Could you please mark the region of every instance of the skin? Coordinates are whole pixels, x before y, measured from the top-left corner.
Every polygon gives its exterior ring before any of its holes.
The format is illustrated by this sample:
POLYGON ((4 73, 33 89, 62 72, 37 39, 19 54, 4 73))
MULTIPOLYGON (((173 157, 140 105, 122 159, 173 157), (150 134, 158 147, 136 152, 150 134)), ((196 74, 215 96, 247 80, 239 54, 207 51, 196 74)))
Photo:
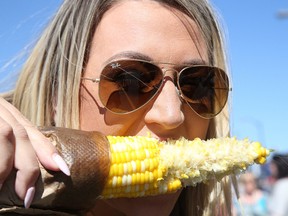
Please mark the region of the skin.
POLYGON ((51 144, 32 123, 27 120, 16 108, 2 98, 0 98, 0 114, 1 112, 0 121, 0 189, 14 166, 17 172, 15 183, 15 191, 19 197, 24 200, 27 190, 32 187, 33 188, 39 175, 39 165, 37 159, 38 158, 42 165, 48 169, 57 171, 61 170, 59 168, 53 159, 52 155, 57 154, 57 151, 51 144))
MULTIPOLYGON (((257 204, 261 198, 262 200, 264 195, 263 193, 259 188, 258 190, 256 179, 253 173, 248 172, 243 174, 240 177, 240 185, 242 189, 242 193, 240 195, 239 203, 244 206, 244 210, 245 208, 245 206, 250 206, 257 205, 257 204)), ((233 215, 236 216, 237 214, 237 212, 235 208, 233 215)))
MULTIPOLYGON (((152 61, 170 63, 180 65, 189 62, 209 62, 206 53, 206 48, 199 32, 194 22, 182 13, 152 1, 121 1, 106 12, 95 33, 89 59, 85 70, 84 77, 95 78, 99 77, 102 69, 108 61, 126 58, 136 58, 132 56, 148 56, 152 61), (191 37, 182 22, 185 17, 196 32, 191 37)), ((117 115, 105 110, 98 96, 98 85, 90 81, 83 80, 81 87, 81 103, 80 124, 82 130, 96 130, 108 135, 146 135, 149 131, 152 137, 161 139, 185 137, 191 139, 198 137, 205 139, 210 120, 202 119, 182 101, 176 91, 173 76, 176 70, 175 66, 159 65, 169 69, 165 75, 165 82, 158 96, 144 107, 127 115, 117 115)), ((180 192, 174 194, 132 199, 114 199, 107 201, 97 201, 95 208, 95 212, 100 215, 163 215, 169 215, 180 193, 180 192)))
POLYGON ((242 181, 245 186, 245 188, 244 188, 246 193, 248 194, 252 194, 257 188, 256 181, 254 175, 252 173, 248 173, 243 177, 242 181))

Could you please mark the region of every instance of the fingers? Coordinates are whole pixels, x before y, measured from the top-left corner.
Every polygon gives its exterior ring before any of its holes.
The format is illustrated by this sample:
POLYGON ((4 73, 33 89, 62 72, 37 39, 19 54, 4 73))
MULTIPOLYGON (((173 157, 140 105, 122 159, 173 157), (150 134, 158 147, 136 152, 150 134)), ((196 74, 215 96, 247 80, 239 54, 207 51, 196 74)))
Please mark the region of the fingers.
MULTIPOLYGON (((18 131, 23 132, 23 127, 26 132, 29 138, 29 140, 41 164, 46 168, 50 170, 57 171, 62 170, 65 174, 69 175, 69 170, 63 159, 59 156, 57 151, 47 138, 29 121, 12 105, 4 100, 3 98, 0 98, 0 113, 3 112, 3 116, 5 116, 6 121, 13 127, 13 131, 18 131)), ((22 135, 19 132, 18 135, 22 135)), ((22 139, 19 140, 22 141, 22 139)))
POLYGON ((70 176, 70 172, 68 167, 67 165, 61 156, 60 156, 55 148, 50 142, 38 129, 33 126, 29 125, 26 125, 25 128, 28 134, 29 138, 38 158, 41 163, 45 168, 50 170, 57 171, 61 170, 66 175, 70 176))
POLYGON ((37 159, 37 157, 31 144, 27 133, 24 127, 20 125, 13 128, 13 132, 15 137, 15 151, 14 166, 17 170, 15 184, 15 190, 18 195, 21 199, 24 199, 29 188, 34 186, 40 173, 39 166, 37 159))
POLYGON ((52 158, 52 154, 58 153, 54 147, 44 135, 29 121, 12 105, 4 100, 5 99, 0 98, 0 112, 3 119, 13 128, 13 132, 16 138, 18 137, 20 142, 29 138, 30 145, 32 145, 40 162, 45 168, 57 171, 59 168, 52 158))
POLYGON ((47 169, 53 170, 55 171, 62 170, 65 174, 70 175, 68 167, 62 158, 58 154, 55 148, 46 137, 13 106, 2 98, 0 98, 0 189, 1 187, 13 168, 17 169, 15 184, 15 190, 18 196, 23 199, 26 207, 29 207, 33 199, 35 188, 34 186, 40 173, 39 162, 47 169))
POLYGON ((14 151, 14 147, 13 134, 11 133, 12 129, 0 116, 0 190, 2 186, 5 179, 7 178, 13 167, 14 151))
MULTIPOLYGON (((27 192, 29 188, 33 188, 36 181, 40 173, 37 158, 34 151, 32 146, 29 143, 29 139, 27 134, 24 128, 19 125, 12 127, 8 124, 6 119, 0 117, 0 181, 0 185, 2 186, 4 182, 14 167, 17 171, 16 174, 15 187, 15 191, 20 198, 26 200, 25 205, 28 207, 31 203, 33 199, 34 194, 30 194, 27 200, 27 192)), ((7 114, 4 110, 4 112, 7 119, 7 114)), ((1 112, 3 109, 0 108, 1 112)))

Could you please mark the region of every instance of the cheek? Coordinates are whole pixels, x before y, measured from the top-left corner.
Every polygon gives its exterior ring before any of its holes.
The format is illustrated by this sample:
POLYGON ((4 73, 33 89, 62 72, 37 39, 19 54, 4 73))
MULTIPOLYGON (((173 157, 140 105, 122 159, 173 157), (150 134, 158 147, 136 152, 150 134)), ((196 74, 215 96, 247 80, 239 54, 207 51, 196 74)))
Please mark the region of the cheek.
POLYGON ((207 134, 210 122, 209 120, 201 119, 200 118, 197 122, 197 119, 194 119, 194 123, 190 127, 192 132, 191 132, 193 137, 191 138, 193 139, 197 137, 199 137, 201 139, 205 139, 207 138, 207 134))
POLYGON ((98 92, 97 88, 89 83, 81 84, 80 93, 80 129, 88 131, 98 131, 104 134, 109 135, 124 135, 128 133, 127 131, 133 131, 138 126, 134 123, 139 121, 139 117, 131 115, 130 114, 131 118, 127 118, 127 116, 123 115, 118 115, 112 114, 106 111, 99 99, 98 92))
POLYGON ((193 139, 197 137, 201 139, 206 139, 209 126, 211 121, 200 117, 190 108, 186 106, 183 107, 183 112, 185 116, 185 126, 187 137, 187 138, 192 140, 193 139))
POLYGON ((104 117, 103 113, 104 111, 102 106, 103 105, 98 103, 97 89, 93 86, 87 85, 82 84, 80 90, 80 128, 83 130, 90 130, 88 131, 94 130, 102 132, 101 127, 103 127, 104 123, 104 117))

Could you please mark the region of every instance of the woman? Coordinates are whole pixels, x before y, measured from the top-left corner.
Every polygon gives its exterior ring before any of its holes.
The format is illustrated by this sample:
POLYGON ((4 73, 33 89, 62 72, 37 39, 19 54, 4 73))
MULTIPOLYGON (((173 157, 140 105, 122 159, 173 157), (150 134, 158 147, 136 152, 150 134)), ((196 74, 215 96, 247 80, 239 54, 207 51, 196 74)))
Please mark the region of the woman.
POLYGON ((287 154, 274 154, 271 162, 270 165, 271 176, 275 179, 269 199, 269 203, 268 207, 269 211, 269 215, 276 216, 283 216, 288 214, 288 196, 287 192, 288 180, 288 158, 287 154))
POLYGON ((240 176, 240 180, 239 182, 242 189, 240 195, 240 199, 235 202, 235 211, 236 209, 235 215, 243 215, 241 214, 248 215, 263 216, 268 215, 267 204, 267 194, 262 190, 258 187, 256 176, 251 172, 248 171, 240 176))
MULTIPOLYGON (((108 135, 146 135, 148 131, 154 137, 161 139, 184 137, 190 139, 197 137, 204 139, 221 136, 227 136, 229 132, 227 105, 228 88, 222 89, 206 89, 207 82, 213 85, 217 82, 227 84, 227 80, 220 76, 217 69, 208 66, 218 67, 226 71, 226 66, 221 34, 217 22, 208 2, 195 0, 153 1, 146 0, 140 1, 131 0, 119 1, 108 0, 90 1, 66 0, 39 40, 23 68, 13 93, 5 96, 15 107, 1 99, 0 104, 1 143, 6 144, 1 146, 0 185, 4 182, 14 165, 18 171, 15 185, 15 189, 19 197, 24 200, 26 208, 32 202, 35 189, 34 184, 39 174, 37 159, 48 169, 57 171, 61 170, 69 176, 69 170, 57 152, 34 126, 54 126, 99 131, 108 135), (197 68, 196 77, 192 79, 189 75, 197 65, 205 65, 197 68)), ((184 189, 174 194, 132 199, 115 199, 97 202, 88 215, 222 215, 231 214, 230 191, 230 184, 227 178, 220 183, 211 182, 184 189)))

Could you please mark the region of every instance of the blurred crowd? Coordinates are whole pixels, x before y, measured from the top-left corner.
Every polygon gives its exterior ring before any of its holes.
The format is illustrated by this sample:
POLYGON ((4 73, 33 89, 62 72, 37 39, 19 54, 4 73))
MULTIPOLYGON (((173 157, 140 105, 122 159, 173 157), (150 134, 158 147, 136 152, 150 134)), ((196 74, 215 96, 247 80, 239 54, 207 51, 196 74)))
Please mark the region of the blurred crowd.
POLYGON ((233 204, 233 212, 234 216, 288 216, 288 154, 276 154, 276 153, 271 156, 271 160, 264 166, 259 167, 260 171, 252 168, 252 169, 239 176, 239 199, 235 199, 233 204))

